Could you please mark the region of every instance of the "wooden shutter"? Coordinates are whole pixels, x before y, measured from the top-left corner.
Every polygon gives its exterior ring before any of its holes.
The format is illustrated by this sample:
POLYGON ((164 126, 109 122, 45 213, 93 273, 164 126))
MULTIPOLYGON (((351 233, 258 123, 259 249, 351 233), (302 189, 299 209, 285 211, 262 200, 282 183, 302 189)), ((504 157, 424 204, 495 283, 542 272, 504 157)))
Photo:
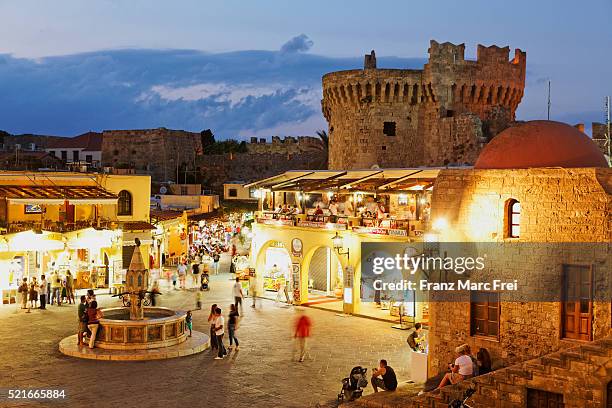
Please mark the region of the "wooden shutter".
POLYGON ((564 338, 590 341, 592 338, 592 314, 593 310, 592 301, 592 267, 585 265, 563 265, 563 280, 562 333, 564 338))

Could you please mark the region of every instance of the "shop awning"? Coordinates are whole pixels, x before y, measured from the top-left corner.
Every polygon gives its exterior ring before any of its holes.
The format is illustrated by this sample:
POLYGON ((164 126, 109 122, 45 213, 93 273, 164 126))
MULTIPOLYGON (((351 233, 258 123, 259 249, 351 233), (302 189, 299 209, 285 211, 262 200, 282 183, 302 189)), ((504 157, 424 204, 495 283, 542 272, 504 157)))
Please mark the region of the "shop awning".
POLYGON ((118 196, 98 186, 47 186, 34 185, 30 186, 16 185, 5 185, 0 187, 0 198, 6 198, 10 203, 17 204, 63 204, 66 200, 73 204, 116 204, 118 196))
POLYGON ((93 228, 84 229, 65 234, 68 239, 67 242, 68 249, 91 249, 108 248, 112 247, 114 238, 118 237, 117 232, 110 230, 97 230, 93 228))
POLYGON ((9 252, 28 251, 46 251, 63 250, 65 247, 61 234, 52 232, 42 231, 38 233, 33 231, 24 231, 18 233, 6 235, 5 238, 8 244, 7 249, 9 252))
POLYGON ((297 171, 291 171, 256 182, 251 183, 247 186, 254 188, 282 192, 322 192, 326 191, 351 192, 364 192, 381 193, 399 191, 406 191, 422 189, 432 184, 442 168, 403 168, 399 169, 384 169, 350 170, 343 171, 337 170, 297 171))

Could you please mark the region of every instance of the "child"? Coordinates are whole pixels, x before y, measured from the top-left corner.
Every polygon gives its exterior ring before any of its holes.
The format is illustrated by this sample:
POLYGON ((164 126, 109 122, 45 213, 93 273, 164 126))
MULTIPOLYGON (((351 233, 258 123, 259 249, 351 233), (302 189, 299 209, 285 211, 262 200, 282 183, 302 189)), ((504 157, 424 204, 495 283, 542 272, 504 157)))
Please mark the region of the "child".
POLYGON ((202 293, 201 291, 197 291, 196 294, 196 308, 197 310, 201 310, 202 308, 202 293))
POLYGON ((187 328, 189 329, 189 333, 188 337, 192 337, 192 313, 191 311, 187 311, 186 320, 187 328))

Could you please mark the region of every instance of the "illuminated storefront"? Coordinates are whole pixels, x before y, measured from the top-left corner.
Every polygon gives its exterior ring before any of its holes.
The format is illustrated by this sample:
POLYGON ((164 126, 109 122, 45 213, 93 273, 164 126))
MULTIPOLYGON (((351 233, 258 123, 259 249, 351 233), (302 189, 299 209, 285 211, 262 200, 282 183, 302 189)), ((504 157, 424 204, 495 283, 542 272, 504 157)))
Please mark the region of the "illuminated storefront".
POLYGON ((57 272, 63 277, 70 270, 76 288, 107 288, 113 285, 117 271, 123 268, 122 258, 125 246, 125 223, 145 216, 148 222, 148 199, 151 179, 147 176, 122 176, 76 173, 0 172, 0 288, 3 304, 16 303, 16 290, 23 277, 30 279, 57 272))
POLYGON ((361 244, 367 242, 391 242, 408 243, 422 240, 430 225, 430 199, 432 186, 439 169, 383 169, 377 170, 334 171, 292 171, 248 185, 256 189, 260 207, 253 225, 253 243, 251 249, 251 262, 259 277, 260 291, 269 289, 273 282, 272 276, 283 275, 287 277, 295 303, 394 321, 398 320, 400 311, 407 320, 427 322, 428 316, 428 304, 416 300, 408 294, 400 301, 384 290, 377 294, 378 302, 362 302, 361 271, 361 244))

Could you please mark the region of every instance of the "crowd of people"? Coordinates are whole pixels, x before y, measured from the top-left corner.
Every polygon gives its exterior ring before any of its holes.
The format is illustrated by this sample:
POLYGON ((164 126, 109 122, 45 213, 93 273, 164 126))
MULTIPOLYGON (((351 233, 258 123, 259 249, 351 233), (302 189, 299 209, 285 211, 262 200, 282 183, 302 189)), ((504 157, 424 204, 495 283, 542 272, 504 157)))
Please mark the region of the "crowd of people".
POLYGON ((40 280, 35 276, 31 277, 29 281, 25 276, 17 290, 20 296, 20 304, 22 309, 29 309, 33 308, 46 309, 47 304, 60 306, 64 303, 75 304, 75 285, 74 278, 69 270, 63 276, 56 272, 52 272, 47 281, 45 274, 41 275, 40 280))

